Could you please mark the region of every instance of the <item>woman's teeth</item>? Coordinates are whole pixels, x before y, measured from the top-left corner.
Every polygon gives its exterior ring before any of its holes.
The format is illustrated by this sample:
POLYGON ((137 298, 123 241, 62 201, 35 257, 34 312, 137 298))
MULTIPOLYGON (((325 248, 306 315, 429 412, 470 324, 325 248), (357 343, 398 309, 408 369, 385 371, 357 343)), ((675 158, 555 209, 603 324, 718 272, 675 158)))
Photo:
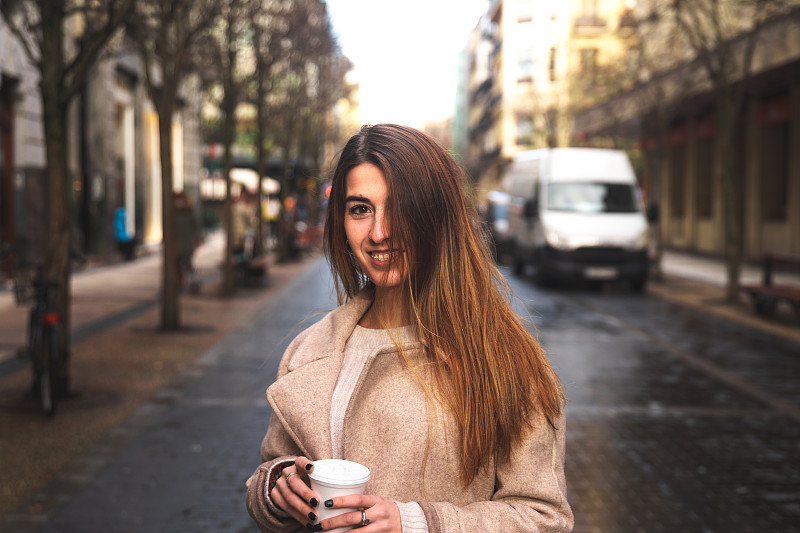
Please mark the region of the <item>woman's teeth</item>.
POLYGON ((373 252, 371 255, 372 258, 378 261, 388 261, 391 257, 392 253, 380 252, 373 252))

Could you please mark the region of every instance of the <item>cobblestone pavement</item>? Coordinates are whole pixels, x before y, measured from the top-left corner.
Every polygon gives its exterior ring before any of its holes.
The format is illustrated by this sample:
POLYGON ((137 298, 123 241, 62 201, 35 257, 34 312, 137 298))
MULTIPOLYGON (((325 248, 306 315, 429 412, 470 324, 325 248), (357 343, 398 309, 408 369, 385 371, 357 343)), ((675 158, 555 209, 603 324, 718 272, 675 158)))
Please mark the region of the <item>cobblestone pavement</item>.
MULTIPOLYGON (((696 532, 800 531, 800 345, 702 315, 655 298, 618 291, 542 291, 524 279, 508 277, 525 313, 530 314, 568 393, 567 475, 577 532, 696 532)), ((179 380, 146 404, 106 439, 56 478, 28 504, 43 500, 64 502, 49 516, 13 513, 0 520, 0 531, 13 533, 176 532, 256 532, 244 506, 244 482, 258 463, 259 446, 270 414, 264 396, 265 387, 273 380, 280 355, 294 335, 335 305, 326 263, 321 259, 313 262, 266 306, 254 325, 234 332, 205 354, 179 380)))

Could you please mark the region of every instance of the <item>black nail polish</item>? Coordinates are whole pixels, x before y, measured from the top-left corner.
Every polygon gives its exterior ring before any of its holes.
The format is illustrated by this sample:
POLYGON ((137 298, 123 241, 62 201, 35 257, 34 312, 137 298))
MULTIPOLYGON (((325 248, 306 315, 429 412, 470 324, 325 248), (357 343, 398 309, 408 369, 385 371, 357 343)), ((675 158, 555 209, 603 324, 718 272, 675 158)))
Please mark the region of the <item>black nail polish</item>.
POLYGON ((316 521, 317 517, 316 516, 313 512, 309 512, 307 516, 312 521, 316 521))
POLYGON ((317 524, 313 526, 312 530, 316 532, 318 532, 323 531, 323 527, 322 524, 317 524))
POLYGON ((305 465, 305 469, 310 471, 312 469, 313 465, 313 463, 309 463, 305 465))
POLYGON ((332 507, 333 505, 333 501, 334 500, 330 499, 324 502, 325 507, 332 507))
POLYGON ((316 498, 311 498, 309 502, 310 505, 315 508, 317 507, 319 502, 318 501, 316 498))
POLYGON ((311 523, 307 523, 305 526, 308 530, 312 530, 313 532, 313 525, 311 523))

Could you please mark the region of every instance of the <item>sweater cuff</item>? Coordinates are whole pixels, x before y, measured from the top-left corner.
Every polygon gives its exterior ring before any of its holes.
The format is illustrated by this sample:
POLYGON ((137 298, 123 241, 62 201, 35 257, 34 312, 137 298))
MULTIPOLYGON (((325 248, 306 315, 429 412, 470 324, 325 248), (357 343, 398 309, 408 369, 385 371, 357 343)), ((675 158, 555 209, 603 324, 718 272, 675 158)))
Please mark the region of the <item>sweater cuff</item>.
POLYGON ((290 517, 289 513, 285 512, 275 505, 270 496, 271 489, 273 488, 278 478, 281 476, 283 469, 294 464, 294 459, 273 464, 266 477, 266 481, 264 487, 264 498, 267 504, 269 511, 277 517, 286 518, 290 517))
POLYGON ((403 533, 429 533, 427 521, 424 513, 420 505, 415 502, 395 502, 399 510, 401 516, 402 528, 403 533))

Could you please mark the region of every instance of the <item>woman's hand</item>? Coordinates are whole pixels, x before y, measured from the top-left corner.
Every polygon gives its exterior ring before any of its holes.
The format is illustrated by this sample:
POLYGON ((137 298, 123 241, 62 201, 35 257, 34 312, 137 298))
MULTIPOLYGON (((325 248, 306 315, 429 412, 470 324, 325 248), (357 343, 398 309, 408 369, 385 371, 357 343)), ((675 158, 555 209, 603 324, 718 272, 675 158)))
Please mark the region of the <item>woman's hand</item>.
POLYGON ((326 531, 340 527, 349 526, 360 526, 364 523, 368 524, 358 529, 358 533, 376 533, 381 532, 402 533, 402 525, 400 511, 395 503, 382 497, 373 495, 359 495, 355 494, 333 498, 324 502, 326 507, 333 509, 340 508, 357 508, 362 510, 346 513, 326 519, 320 522, 324 529, 314 529, 314 531, 326 531))
POLYGON ((284 468, 279 478, 270 492, 270 498, 276 506, 289 514, 299 522, 309 528, 317 518, 315 511, 319 503, 314 492, 310 488, 309 475, 313 470, 313 463, 304 457, 297 457, 294 465, 284 468))

